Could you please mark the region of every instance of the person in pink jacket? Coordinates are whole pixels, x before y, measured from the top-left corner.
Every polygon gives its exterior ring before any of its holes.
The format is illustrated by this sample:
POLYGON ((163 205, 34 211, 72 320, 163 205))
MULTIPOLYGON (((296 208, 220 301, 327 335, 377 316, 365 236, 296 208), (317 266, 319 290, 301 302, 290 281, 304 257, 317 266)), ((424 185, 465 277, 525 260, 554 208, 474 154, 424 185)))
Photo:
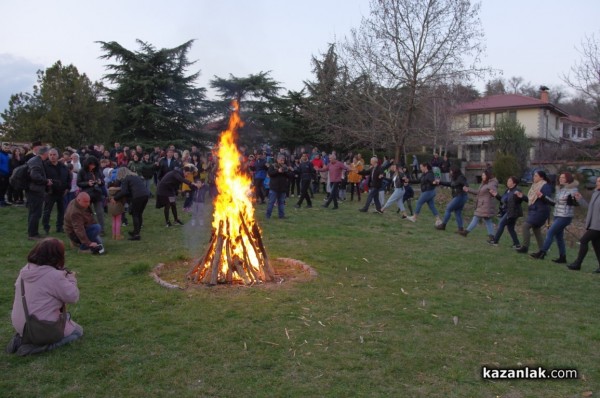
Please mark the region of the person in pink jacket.
POLYGON ((330 194, 326 201, 321 207, 327 208, 329 204, 333 201, 333 209, 338 209, 338 203, 339 187, 342 180, 343 170, 349 171, 353 169, 342 162, 338 160, 335 154, 331 154, 329 157, 329 164, 319 169, 316 169, 316 171, 321 172, 329 171, 329 181, 332 185, 330 194))
POLYGON ((29 355, 49 351, 80 338, 83 334, 82 327, 73 321, 68 313, 64 329, 64 337, 55 343, 41 346, 30 344, 22 344, 22 337, 26 319, 23 306, 21 280, 24 281, 26 303, 30 317, 34 315, 37 319, 54 322, 58 320, 63 304, 76 303, 79 299, 79 291, 75 274, 64 267, 65 263, 65 251, 64 244, 61 240, 54 238, 46 238, 38 242, 28 254, 28 262, 20 271, 15 284, 15 296, 11 316, 12 324, 16 332, 6 348, 6 353, 16 353, 21 356, 29 355))

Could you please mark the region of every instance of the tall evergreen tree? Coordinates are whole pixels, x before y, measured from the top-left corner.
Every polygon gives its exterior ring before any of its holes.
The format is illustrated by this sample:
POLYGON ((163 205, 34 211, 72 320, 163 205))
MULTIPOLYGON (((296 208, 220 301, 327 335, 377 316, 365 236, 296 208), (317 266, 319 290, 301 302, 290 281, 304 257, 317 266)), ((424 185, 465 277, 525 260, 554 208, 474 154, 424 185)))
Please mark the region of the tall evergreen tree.
POLYGON ((309 121, 306 117, 304 111, 308 102, 303 90, 299 91, 288 91, 287 95, 275 101, 276 113, 279 115, 276 121, 280 131, 278 143, 282 146, 289 148, 294 148, 308 144, 312 144, 316 142, 316 138, 309 127, 309 121))
POLYGON ((116 135, 120 141, 134 141, 139 143, 152 142, 164 142, 199 138, 198 133, 202 117, 206 115, 205 90, 194 85, 200 73, 199 71, 186 76, 187 69, 195 63, 188 61, 187 55, 193 43, 192 39, 175 48, 158 50, 148 43, 138 40, 140 51, 130 51, 116 42, 99 42, 104 52, 103 59, 113 59, 117 62, 106 66, 110 72, 103 77, 113 85, 108 91, 117 110, 116 127, 116 135))
POLYGON ((240 132, 241 143, 254 144, 259 142, 278 141, 281 133, 281 117, 277 110, 281 100, 277 93, 282 89, 277 82, 269 76, 270 72, 261 71, 257 74, 252 74, 247 77, 237 77, 232 75, 227 79, 216 76, 209 83, 211 88, 215 89, 220 99, 212 102, 213 117, 223 124, 229 116, 229 105, 232 100, 237 100, 240 107, 240 112, 244 121, 244 126, 240 132))
POLYGON ((342 96, 345 90, 346 76, 344 68, 340 64, 335 44, 330 44, 326 53, 321 54, 321 58, 312 57, 313 73, 315 77, 315 81, 304 81, 309 96, 305 110, 306 116, 310 123, 311 132, 317 138, 316 143, 329 144, 338 144, 346 141, 343 137, 346 124, 344 121, 344 100, 342 96))

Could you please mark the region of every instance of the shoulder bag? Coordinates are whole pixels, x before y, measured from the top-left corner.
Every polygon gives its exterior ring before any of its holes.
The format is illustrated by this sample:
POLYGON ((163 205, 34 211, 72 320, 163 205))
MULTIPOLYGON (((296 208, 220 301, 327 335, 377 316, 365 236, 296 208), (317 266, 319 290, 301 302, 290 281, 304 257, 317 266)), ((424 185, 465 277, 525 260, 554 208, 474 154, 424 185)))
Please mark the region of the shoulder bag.
POLYGON ((21 290, 23 307, 26 321, 23 332, 22 340, 24 344, 45 345, 55 343, 64 338, 64 332, 67 314, 65 303, 61 308, 61 313, 57 321, 38 320, 34 315, 29 314, 25 296, 24 282, 21 277, 21 290))

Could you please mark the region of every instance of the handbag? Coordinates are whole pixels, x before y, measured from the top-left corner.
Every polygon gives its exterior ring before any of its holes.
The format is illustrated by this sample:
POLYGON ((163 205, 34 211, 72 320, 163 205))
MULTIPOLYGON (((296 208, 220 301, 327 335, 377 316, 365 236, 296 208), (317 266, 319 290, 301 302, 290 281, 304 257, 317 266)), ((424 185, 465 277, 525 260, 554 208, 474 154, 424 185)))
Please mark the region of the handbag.
POLYGON ((26 321, 23 331, 22 340, 23 344, 30 344, 42 346, 58 342, 64 338, 64 331, 67 318, 66 306, 64 303, 61 309, 61 313, 57 321, 38 320, 34 315, 30 315, 28 309, 25 297, 24 281, 21 279, 22 302, 26 321))

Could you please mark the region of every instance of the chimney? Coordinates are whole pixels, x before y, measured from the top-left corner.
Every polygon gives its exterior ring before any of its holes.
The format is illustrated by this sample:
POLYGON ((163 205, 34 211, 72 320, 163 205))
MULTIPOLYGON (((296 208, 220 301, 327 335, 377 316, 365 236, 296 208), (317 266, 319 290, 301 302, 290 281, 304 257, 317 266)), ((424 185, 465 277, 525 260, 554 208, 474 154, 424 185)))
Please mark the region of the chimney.
POLYGON ((540 86, 540 100, 545 103, 549 103, 549 96, 548 92, 549 88, 545 86, 540 86))

